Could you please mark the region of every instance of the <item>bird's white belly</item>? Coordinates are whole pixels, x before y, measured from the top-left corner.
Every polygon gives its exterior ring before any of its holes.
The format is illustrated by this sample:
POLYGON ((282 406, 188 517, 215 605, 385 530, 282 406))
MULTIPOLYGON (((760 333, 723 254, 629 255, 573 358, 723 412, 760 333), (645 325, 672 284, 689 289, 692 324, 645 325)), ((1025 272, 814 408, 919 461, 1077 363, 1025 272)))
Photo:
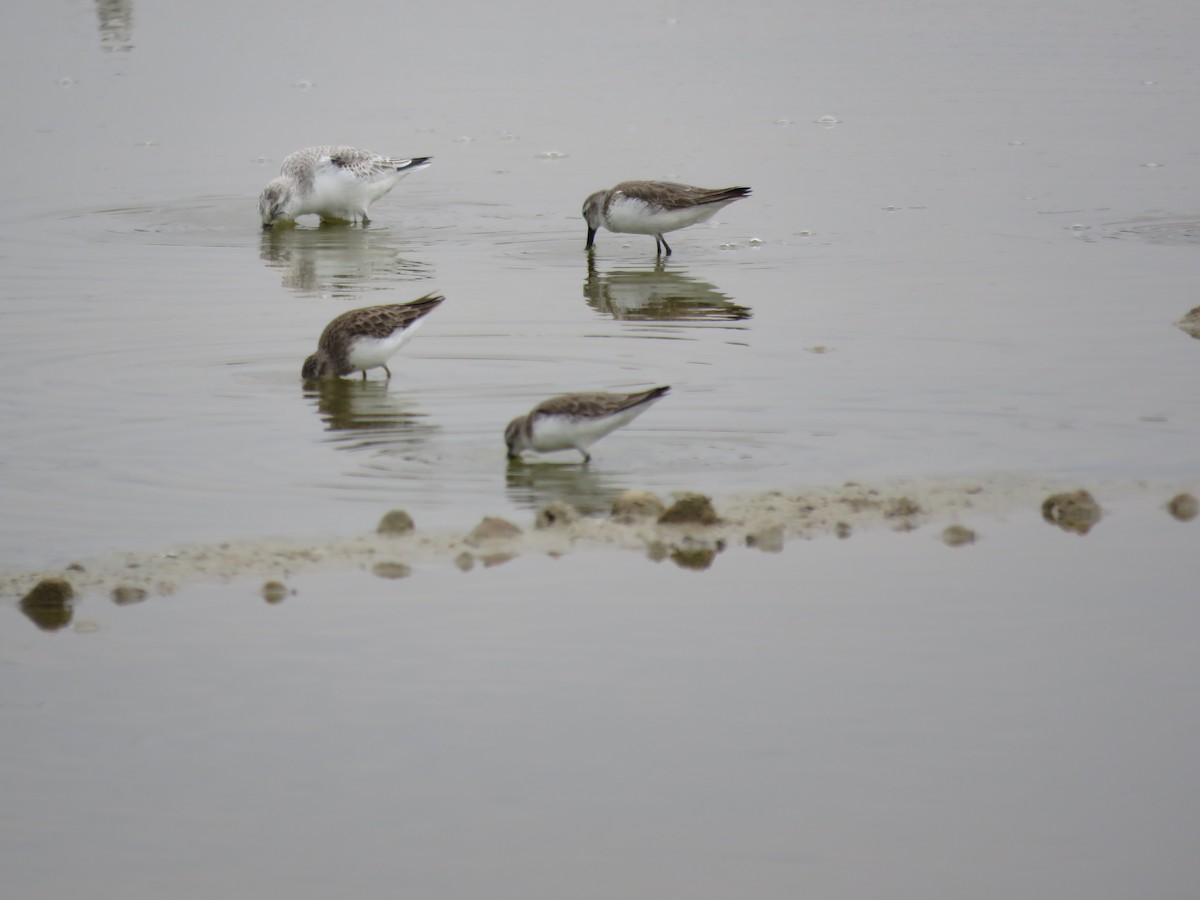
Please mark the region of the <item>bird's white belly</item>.
POLYGON ((347 354, 347 359, 353 370, 362 371, 383 366, 404 344, 408 342, 424 320, 418 319, 403 330, 395 332, 386 338, 360 337, 355 339, 347 354))
POLYGON ((710 218, 718 208, 714 205, 688 207, 680 210, 664 210, 653 207, 639 200, 627 198, 619 198, 612 203, 605 216, 605 225, 611 232, 641 234, 659 234, 677 230, 710 218))
POLYGON ((576 418, 564 416, 540 416, 535 420, 532 438, 533 449, 543 452, 576 448, 585 449, 606 435, 630 421, 643 411, 643 407, 636 407, 613 415, 597 418, 576 418))
POLYGON ((344 170, 322 169, 315 177, 311 193, 306 197, 301 210, 298 214, 317 213, 331 217, 354 218, 361 214, 375 201, 388 192, 398 179, 394 176, 365 181, 344 170))

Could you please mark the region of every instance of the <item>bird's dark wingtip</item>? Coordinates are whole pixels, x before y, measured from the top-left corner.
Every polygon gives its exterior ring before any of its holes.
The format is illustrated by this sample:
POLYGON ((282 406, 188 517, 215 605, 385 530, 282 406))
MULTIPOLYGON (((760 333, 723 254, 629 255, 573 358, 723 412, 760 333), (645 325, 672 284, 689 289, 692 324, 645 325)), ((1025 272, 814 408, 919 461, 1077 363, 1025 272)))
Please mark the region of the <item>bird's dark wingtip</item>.
POLYGON ((445 295, 437 292, 431 292, 411 302, 409 305, 426 307, 431 310, 443 303, 446 299, 445 295))

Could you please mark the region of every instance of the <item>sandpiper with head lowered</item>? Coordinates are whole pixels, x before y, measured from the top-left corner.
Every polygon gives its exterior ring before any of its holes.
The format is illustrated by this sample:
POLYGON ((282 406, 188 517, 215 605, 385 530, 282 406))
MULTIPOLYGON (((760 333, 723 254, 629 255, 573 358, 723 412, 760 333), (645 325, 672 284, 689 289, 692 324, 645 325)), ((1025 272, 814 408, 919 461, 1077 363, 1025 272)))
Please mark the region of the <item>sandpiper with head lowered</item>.
POLYGON ((517 459, 522 451, 531 450, 542 453, 560 450, 575 449, 582 453, 584 464, 591 461, 587 448, 612 431, 629 423, 670 390, 670 386, 660 386, 645 391, 626 394, 593 392, 564 394, 541 402, 528 413, 512 420, 504 430, 509 460, 517 459))
POLYGON ((595 192, 586 199, 582 210, 588 229, 585 250, 591 250, 597 230, 603 225, 610 232, 655 235, 657 255, 671 255, 671 249, 663 237, 664 233, 684 228, 709 219, 718 211, 733 202, 749 195, 752 189, 746 187, 732 187, 720 189, 710 189, 669 182, 653 181, 625 181, 610 189, 595 192))
POLYGON ((431 294, 409 303, 378 306, 355 309, 337 316, 325 328, 319 338, 317 352, 306 359, 302 368, 303 379, 335 378, 361 371, 364 381, 370 368, 382 367, 390 380, 391 373, 386 363, 414 334, 427 315, 444 301, 444 296, 431 294))
POLYGON ((389 192, 396 183, 407 174, 430 164, 431 157, 419 157, 410 159, 385 157, 365 150, 342 146, 320 146, 303 149, 289 155, 283 162, 280 175, 266 186, 260 195, 259 206, 263 227, 268 228, 279 222, 290 222, 300 215, 317 214, 324 220, 342 220, 368 222, 368 210, 371 204, 389 192))

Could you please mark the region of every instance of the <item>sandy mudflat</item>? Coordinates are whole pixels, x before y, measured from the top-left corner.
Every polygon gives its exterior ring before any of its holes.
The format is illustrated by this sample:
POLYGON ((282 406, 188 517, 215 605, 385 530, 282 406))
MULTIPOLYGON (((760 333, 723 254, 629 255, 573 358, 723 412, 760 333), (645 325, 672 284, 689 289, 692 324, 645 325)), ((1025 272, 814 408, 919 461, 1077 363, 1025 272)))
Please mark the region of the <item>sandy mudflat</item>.
MULTIPOLYGON (((400 537, 377 535, 371 522, 365 534, 317 539, 282 538, 241 540, 173 547, 158 551, 64 561, 62 566, 35 571, 11 568, 0 576, 0 591, 16 600, 44 576, 65 576, 78 592, 142 589, 150 593, 168 594, 184 585, 256 578, 283 579, 307 572, 372 569, 383 577, 394 577, 410 568, 452 563, 463 569, 492 566, 522 555, 566 555, 576 548, 629 550, 660 558, 671 557, 682 565, 699 568, 728 545, 755 546, 767 552, 781 550, 787 541, 851 537, 860 530, 910 531, 925 526, 967 526, 985 531, 987 522, 1013 512, 1039 510, 1045 498, 1057 492, 1087 488, 1103 508, 1106 501, 1131 500, 1166 507, 1174 496, 1197 487, 1177 484, 1126 483, 1090 485, 1017 476, 909 480, 874 484, 856 483, 712 498, 719 522, 709 525, 660 525, 653 519, 583 518, 538 528, 533 518, 514 522, 520 532, 508 537, 473 537, 479 520, 465 523, 461 529, 425 533, 420 526, 400 537)), ((972 531, 946 534, 946 543, 970 542, 972 531)), ((661 497, 668 506, 673 497, 661 497)))

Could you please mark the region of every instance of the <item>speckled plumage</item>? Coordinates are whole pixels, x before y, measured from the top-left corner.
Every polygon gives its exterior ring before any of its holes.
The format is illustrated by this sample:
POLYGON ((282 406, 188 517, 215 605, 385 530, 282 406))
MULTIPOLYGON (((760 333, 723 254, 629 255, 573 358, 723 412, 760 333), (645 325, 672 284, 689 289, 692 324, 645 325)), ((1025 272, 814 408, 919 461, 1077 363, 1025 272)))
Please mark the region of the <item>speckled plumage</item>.
POLYGON ((725 206, 750 194, 752 189, 745 187, 710 189, 670 182, 650 181, 626 181, 606 190, 595 192, 586 199, 581 212, 589 228, 585 250, 592 248, 596 232, 602 225, 611 232, 655 235, 657 255, 671 255, 671 249, 663 237, 664 233, 705 221, 725 206))
POLYGON ((361 370, 365 381, 368 368, 382 367, 390 379, 391 373, 386 363, 413 335, 425 316, 444 301, 444 296, 431 294, 410 303, 368 307, 351 310, 336 317, 326 326, 319 338, 317 352, 307 358, 302 368, 302 377, 307 379, 339 377, 361 370))
POLYGON ((301 215, 316 214, 324 218, 369 221, 367 214, 370 205, 388 192, 405 174, 430 164, 431 157, 405 159, 386 157, 361 149, 343 146, 317 146, 303 149, 289 155, 282 164, 279 176, 267 185, 260 195, 259 208, 264 227, 292 220, 301 215))
POLYGON ((617 428, 627 424, 668 393, 670 386, 660 386, 645 391, 626 394, 594 392, 565 394, 542 401, 527 414, 513 419, 505 429, 505 438, 509 459, 516 459, 523 450, 542 452, 577 448, 583 455, 585 463, 591 460, 586 448, 617 428))

